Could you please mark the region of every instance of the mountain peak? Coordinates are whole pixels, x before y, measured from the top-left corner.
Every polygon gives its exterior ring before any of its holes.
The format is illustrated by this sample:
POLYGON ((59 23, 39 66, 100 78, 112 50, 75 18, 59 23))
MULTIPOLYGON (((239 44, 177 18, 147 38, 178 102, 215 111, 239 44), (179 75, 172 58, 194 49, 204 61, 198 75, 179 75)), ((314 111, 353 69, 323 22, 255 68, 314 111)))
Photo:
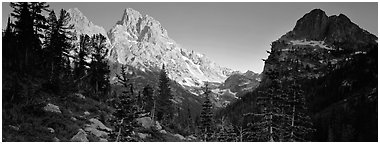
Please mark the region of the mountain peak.
POLYGON ((137 11, 131 8, 127 8, 124 10, 121 20, 116 24, 127 25, 134 22, 138 21, 138 19, 141 19, 142 15, 137 11))
POLYGON ((308 39, 323 39, 324 35, 324 31, 326 30, 328 22, 328 17, 325 12, 320 9, 315 9, 310 12, 304 15, 302 18, 297 21, 296 25, 293 30, 298 36, 304 37, 308 39))
POLYGON ((116 24, 109 32, 109 37, 113 46, 110 52, 110 60, 118 63, 130 65, 143 71, 147 70, 157 71, 164 63, 170 78, 178 82, 179 84, 189 86, 199 86, 203 84, 203 81, 218 82, 223 82, 227 77, 231 70, 220 66, 210 60, 204 55, 181 48, 174 40, 169 37, 166 30, 162 26, 159 21, 156 20, 152 17, 147 15, 143 16, 138 11, 128 8, 123 11, 122 19, 116 23, 116 24))
POLYGON ((72 8, 67 11, 69 15, 69 20, 68 24, 74 26, 74 29, 78 35, 78 36, 81 34, 86 34, 90 36, 91 36, 95 34, 101 34, 106 37, 108 45, 109 44, 110 44, 108 39, 107 34, 104 28, 100 26, 98 26, 94 24, 77 8, 72 8))
POLYGON ((326 14, 323 10, 319 9, 315 9, 311 10, 308 14, 319 15, 326 15, 326 14))
POLYGON ((362 29, 357 25, 351 22, 351 21, 345 14, 333 15, 328 17, 324 11, 320 9, 314 9, 305 15, 297 21, 296 25, 293 30, 290 34, 293 39, 305 39, 310 40, 323 41, 330 45, 333 44, 344 43, 348 44, 343 46, 340 45, 339 47, 350 49, 355 49, 364 44, 373 43, 377 40, 377 37, 362 29))

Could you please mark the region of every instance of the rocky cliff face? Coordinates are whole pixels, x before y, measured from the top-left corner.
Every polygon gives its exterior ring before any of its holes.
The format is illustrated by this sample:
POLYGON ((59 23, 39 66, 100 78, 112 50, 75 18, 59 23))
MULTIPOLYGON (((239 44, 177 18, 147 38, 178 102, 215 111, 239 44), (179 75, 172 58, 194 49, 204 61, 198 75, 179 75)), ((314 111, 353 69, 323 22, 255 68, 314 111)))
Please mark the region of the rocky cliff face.
POLYGON ((357 25, 351 22, 349 18, 343 14, 337 15, 327 16, 325 12, 319 9, 315 9, 310 12, 306 14, 300 19, 297 22, 295 27, 290 33, 291 36, 296 39, 304 39, 308 40, 323 41, 327 43, 325 44, 331 45, 335 45, 345 49, 357 49, 361 47, 364 47, 369 44, 376 44, 377 37, 362 29, 357 25))
POLYGON ((73 28, 76 33, 78 38, 79 38, 79 35, 84 34, 86 34, 90 36, 97 34, 101 34, 106 37, 107 41, 107 43, 110 47, 110 42, 107 36, 106 30, 103 27, 95 25, 94 23, 89 20, 88 19, 78 8, 68 9, 67 11, 69 15, 69 20, 68 24, 74 26, 73 28))
POLYGON ((108 35, 112 44, 111 52, 109 58, 111 61, 130 65, 139 69, 142 71, 152 71, 159 70, 162 66, 164 64, 170 78, 184 86, 197 87, 203 85, 204 81, 217 82, 223 82, 232 71, 231 69, 225 68, 220 66, 208 59, 205 55, 192 51, 186 50, 169 37, 167 32, 158 21, 147 15, 143 16, 138 12, 129 8, 124 10, 121 20, 117 22, 115 26, 109 31, 108 35))

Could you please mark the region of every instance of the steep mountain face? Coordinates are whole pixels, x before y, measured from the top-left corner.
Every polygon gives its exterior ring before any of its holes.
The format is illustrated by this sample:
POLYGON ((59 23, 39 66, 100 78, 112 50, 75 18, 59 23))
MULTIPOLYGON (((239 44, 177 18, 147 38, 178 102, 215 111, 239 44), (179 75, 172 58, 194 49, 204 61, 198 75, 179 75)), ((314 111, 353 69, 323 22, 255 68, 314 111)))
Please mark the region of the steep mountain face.
POLYGON ((304 38, 308 40, 323 41, 328 45, 338 45, 345 49, 351 49, 356 50, 356 49, 365 47, 370 44, 375 44, 377 39, 374 35, 362 29, 357 25, 351 22, 349 18, 343 14, 337 15, 339 16, 334 15, 329 17, 325 14, 325 12, 319 9, 315 9, 310 12, 297 21, 296 25, 291 33, 296 39, 304 38))
MULTIPOLYGON (((298 20, 293 30, 284 35, 278 40, 273 42, 270 54, 268 60, 280 62, 288 60, 294 60, 300 62, 303 67, 307 67, 311 72, 301 75, 304 77, 312 77, 316 78, 324 75, 327 69, 337 69, 342 63, 351 59, 352 55, 367 53, 372 46, 377 44, 377 37, 362 29, 358 26, 350 21, 351 20, 341 13, 339 16, 334 15, 328 17, 325 12, 319 9, 314 9, 298 20)), ((266 62, 264 69, 264 73, 273 68, 274 69, 279 68, 279 65, 275 66, 266 62)))
POLYGON ((128 8, 124 12, 120 21, 118 21, 114 27, 109 31, 108 35, 111 41, 112 45, 111 51, 109 59, 113 62, 130 65, 143 71, 150 71, 159 70, 162 66, 164 64, 170 78, 182 85, 186 87, 200 87, 205 81, 222 83, 233 70, 226 68, 220 66, 208 59, 205 55, 181 48, 176 42, 169 37, 167 32, 158 21, 147 15, 143 16, 138 12, 132 9, 128 8))
POLYGON ((77 8, 73 8, 68 10, 67 11, 69 15, 69 20, 68 24, 71 25, 73 25, 73 28, 77 35, 78 40, 79 39, 79 35, 84 34, 86 34, 90 36, 97 34, 101 34, 106 37, 107 41, 107 43, 110 47, 110 42, 107 35, 106 31, 103 27, 93 24, 93 22, 89 21, 87 17, 77 8))

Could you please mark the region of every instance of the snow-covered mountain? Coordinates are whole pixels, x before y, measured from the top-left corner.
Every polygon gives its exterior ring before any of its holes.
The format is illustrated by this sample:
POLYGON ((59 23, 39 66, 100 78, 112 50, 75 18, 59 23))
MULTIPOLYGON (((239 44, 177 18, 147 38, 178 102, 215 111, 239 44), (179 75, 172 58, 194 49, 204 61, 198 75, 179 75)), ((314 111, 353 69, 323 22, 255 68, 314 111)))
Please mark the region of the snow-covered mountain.
POLYGON ((123 64, 127 64, 144 71, 158 70, 164 64, 170 78, 184 86, 197 87, 203 85, 204 81, 215 82, 222 82, 232 73, 232 69, 225 68, 218 65, 202 54, 192 51, 183 48, 167 35, 169 34, 158 21, 147 15, 143 16, 137 11, 130 8, 124 10, 121 20, 116 23, 116 24, 108 33, 112 46, 109 59, 114 62, 117 62, 123 64))

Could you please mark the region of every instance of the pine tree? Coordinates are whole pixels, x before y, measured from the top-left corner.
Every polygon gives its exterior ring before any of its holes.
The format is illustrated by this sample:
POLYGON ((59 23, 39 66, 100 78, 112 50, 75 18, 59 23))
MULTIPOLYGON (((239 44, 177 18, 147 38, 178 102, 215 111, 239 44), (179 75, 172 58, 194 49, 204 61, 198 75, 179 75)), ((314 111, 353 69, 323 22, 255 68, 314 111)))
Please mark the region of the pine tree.
POLYGON ((105 96, 108 92, 110 88, 109 77, 109 72, 110 72, 107 60, 106 59, 106 55, 107 57, 108 50, 105 45, 106 39, 103 35, 99 34, 98 35, 94 35, 91 39, 91 46, 92 50, 91 55, 90 70, 89 68, 90 76, 90 83, 92 86, 94 94, 97 95, 97 99, 101 99, 101 95, 105 96))
POLYGON ((208 85, 206 82, 205 87, 203 87, 203 91, 206 99, 202 105, 202 110, 200 118, 201 118, 201 130, 202 140, 205 141, 209 141, 213 139, 212 135, 213 135, 214 132, 213 127, 213 119, 212 104, 210 100, 210 94, 211 92, 209 88, 208 89, 208 85))
POLYGON ((146 85, 143 89, 143 93, 142 91, 144 105, 143 107, 146 112, 154 113, 152 111, 154 106, 153 89, 150 85, 146 85))
POLYGON ((187 130, 191 133, 195 132, 194 131, 194 126, 195 128, 194 124, 190 108, 188 105, 187 111, 187 115, 188 119, 187 117, 186 122, 187 130))
POLYGON ((71 43, 71 39, 72 35, 70 31, 71 27, 67 24, 68 20, 68 13, 62 9, 60 13, 58 20, 53 10, 49 13, 48 22, 49 27, 46 31, 46 37, 45 44, 46 48, 44 50, 45 56, 44 61, 47 74, 49 78, 49 84, 55 92, 60 92, 62 86, 67 85, 72 82, 70 79, 71 69, 69 59, 69 52, 72 47, 71 43))
POLYGON ((115 107, 116 111, 113 114, 114 117, 110 120, 111 124, 114 128, 114 131, 111 132, 109 136, 109 141, 121 142, 136 141, 132 136, 132 131, 133 131, 136 124, 135 120, 138 116, 136 101, 129 88, 133 86, 130 82, 130 79, 127 74, 125 66, 122 66, 122 70, 120 75, 117 75, 118 81, 121 85, 122 84, 125 89, 115 102, 115 107))
POLYGON ((289 100, 290 104, 288 105, 290 106, 287 112, 289 117, 288 122, 288 126, 287 133, 288 133, 285 138, 289 141, 306 141, 310 139, 310 135, 314 130, 312 127, 311 117, 308 114, 306 103, 303 90, 301 90, 301 86, 294 81, 288 88, 289 100))
POLYGON ((165 66, 163 65, 160 73, 159 84, 159 88, 157 100, 157 119, 158 121, 162 121, 165 123, 163 124, 168 124, 172 121, 173 117, 174 111, 173 105, 171 100, 173 99, 173 95, 171 94, 170 81, 170 80, 165 70, 165 66))
POLYGON ((10 22, 10 17, 8 17, 8 20, 6 28, 3 35, 3 41, 2 45, 3 49, 3 69, 14 69, 15 64, 17 64, 17 53, 16 49, 15 33, 12 25, 13 25, 11 21, 10 22))
POLYGON ((33 20, 31 16, 31 12, 29 10, 29 5, 26 1, 21 3, 10 3, 10 6, 14 9, 12 14, 11 15, 16 19, 15 24, 15 30, 17 38, 18 60, 19 58, 18 67, 21 71, 22 70, 28 69, 29 67, 30 60, 34 53, 33 53, 36 48, 36 41, 34 33, 33 24, 33 20))
POLYGON ((231 142, 235 141, 236 133, 234 133, 234 129, 232 125, 229 121, 229 120, 224 117, 222 117, 220 123, 221 121, 221 127, 218 133, 218 138, 217 138, 219 142, 231 142))
POLYGON ((46 11, 47 7, 46 3, 35 3, 19 2, 17 3, 10 3, 10 5, 13 9, 12 16, 16 19, 15 24, 15 29, 17 40, 17 44, 18 54, 17 58, 19 59, 18 64, 18 69, 30 73, 41 70, 40 69, 42 58, 41 52, 42 54, 41 40, 43 37, 41 34, 46 27, 46 21, 44 17, 40 12, 46 11))
POLYGON ((85 84, 85 77, 89 76, 87 74, 88 66, 89 68, 89 63, 85 62, 88 57, 90 49, 90 37, 87 35, 80 35, 79 41, 79 45, 76 52, 77 54, 76 58, 74 61, 74 70, 73 70, 75 82, 78 90, 86 89, 85 84))
POLYGON ((284 111, 285 104, 284 97, 286 97, 280 88, 280 82, 278 78, 278 72, 272 71, 265 73, 271 81, 270 85, 265 91, 261 91, 259 96, 257 99, 257 104, 260 110, 253 114, 255 120, 248 124, 250 129, 254 132, 250 134, 254 141, 282 141, 285 132, 284 127, 284 118, 286 117, 284 111))

